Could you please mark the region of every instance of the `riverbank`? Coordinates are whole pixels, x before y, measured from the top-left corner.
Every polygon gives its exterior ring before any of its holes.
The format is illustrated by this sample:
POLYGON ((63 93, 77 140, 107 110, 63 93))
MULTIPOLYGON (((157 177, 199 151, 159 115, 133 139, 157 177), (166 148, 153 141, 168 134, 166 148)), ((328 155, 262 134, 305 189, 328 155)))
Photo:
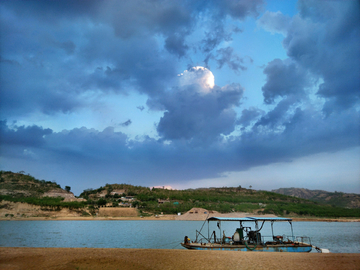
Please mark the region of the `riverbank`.
MULTIPOLYGON (((157 215, 159 216, 135 217, 0 217, 0 221, 15 220, 21 221, 24 220, 29 220, 27 221, 36 220, 80 220, 90 221, 113 220, 183 220, 188 221, 205 220, 206 216, 201 218, 197 217, 183 217, 175 215, 157 215)), ((302 222, 300 221, 325 222, 360 222, 360 219, 354 218, 335 218, 337 219, 310 217, 290 217, 293 221, 302 222)), ((238 215, 236 216, 230 216, 233 217, 241 217, 238 215)), ((248 216, 255 216, 257 215, 245 215, 248 216)), ((259 217, 268 217, 266 216, 257 216, 259 217)))
POLYGON ((277 253, 255 252, 211 251, 174 250, 164 249, 115 249, 111 248, 107 249, 89 248, 10 248, 0 247, 0 269, 127 269, 131 270, 136 269, 235 269, 307 269, 360 269, 360 258, 359 254, 342 253, 332 254, 308 253, 277 253))

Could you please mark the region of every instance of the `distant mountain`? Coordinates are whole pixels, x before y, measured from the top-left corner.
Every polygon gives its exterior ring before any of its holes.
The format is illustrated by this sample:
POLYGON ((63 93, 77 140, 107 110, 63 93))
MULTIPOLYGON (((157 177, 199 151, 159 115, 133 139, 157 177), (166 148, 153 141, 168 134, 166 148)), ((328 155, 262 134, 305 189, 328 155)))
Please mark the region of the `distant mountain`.
POLYGON ((281 188, 271 191, 279 194, 291 196, 299 198, 306 199, 321 203, 339 207, 359 209, 360 207, 360 195, 358 194, 347 193, 339 192, 331 192, 320 190, 311 190, 303 188, 281 188))

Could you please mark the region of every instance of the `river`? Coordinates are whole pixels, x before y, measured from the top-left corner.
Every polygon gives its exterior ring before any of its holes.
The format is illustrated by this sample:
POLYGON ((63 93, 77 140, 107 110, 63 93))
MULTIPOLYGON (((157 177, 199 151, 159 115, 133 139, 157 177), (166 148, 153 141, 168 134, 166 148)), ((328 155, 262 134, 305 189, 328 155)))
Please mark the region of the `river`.
MULTIPOLYGON (((195 240, 195 231, 202 227, 204 221, 149 221, 145 220, 137 221, 126 220, 90 221, 54 221, 46 220, 44 221, 0 221, 0 246, 5 247, 52 247, 107 248, 140 248, 163 249, 182 249, 179 243, 183 241, 185 235, 195 240)), ((304 235, 310 237, 312 245, 328 249, 334 253, 360 253, 360 222, 293 222, 294 236, 304 235)), ((274 227, 274 234, 284 235, 291 235, 290 227, 288 222, 275 222, 274 227)), ((223 222, 222 227, 226 235, 231 236, 234 232, 237 225, 231 222, 223 222)), ((271 228, 266 222, 261 232, 262 236, 271 235, 271 228)), ((216 227, 216 222, 210 229, 219 231, 216 227)), ((203 230, 207 236, 207 223, 203 230)))

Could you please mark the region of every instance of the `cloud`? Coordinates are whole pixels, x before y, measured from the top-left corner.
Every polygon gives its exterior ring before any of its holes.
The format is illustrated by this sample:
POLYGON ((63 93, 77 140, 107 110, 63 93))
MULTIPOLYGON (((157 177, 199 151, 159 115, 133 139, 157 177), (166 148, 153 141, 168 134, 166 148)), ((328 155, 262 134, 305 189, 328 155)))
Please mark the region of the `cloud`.
POLYGON ((194 139, 199 140, 203 143, 211 141, 217 138, 222 134, 226 135, 230 133, 234 130, 236 115, 232 107, 238 105, 242 95, 243 91, 240 85, 232 85, 222 89, 219 87, 212 92, 206 95, 201 95, 195 86, 184 87, 162 99, 158 101, 167 109, 164 115, 160 120, 157 129, 158 133, 165 139, 172 140, 177 140, 182 139, 189 140, 194 139))
POLYGON ((272 103, 275 96, 281 96, 290 92, 300 92, 304 86, 301 82, 302 78, 312 77, 322 81, 317 91, 318 97, 326 99, 323 109, 326 114, 351 107, 360 102, 360 79, 358 75, 360 71, 360 54, 358 47, 360 40, 358 33, 360 29, 359 19, 360 15, 360 5, 358 1, 349 1, 345 2, 329 1, 324 2, 314 1, 304 1, 300 0, 298 4, 299 13, 291 19, 279 11, 275 13, 267 11, 256 23, 271 33, 280 33, 284 35, 283 45, 293 64, 281 68, 278 60, 274 60, 264 71, 267 76, 267 83, 263 88, 265 103, 272 103), (285 80, 285 84, 281 84, 281 77, 285 80))
POLYGON ((241 117, 237 120, 237 124, 240 125, 244 128, 248 126, 254 121, 261 115, 264 114, 264 111, 260 109, 254 107, 250 107, 252 108, 242 110, 241 117))
POLYGON ((215 79, 213 74, 209 69, 199 66, 195 66, 197 67, 192 67, 177 76, 179 76, 179 85, 180 87, 185 86, 196 84, 198 89, 202 92, 209 93, 215 85, 215 79))
POLYGON ((272 33, 272 34, 277 33, 285 35, 289 26, 291 19, 290 17, 283 14, 279 11, 275 12, 266 11, 263 16, 259 19, 257 21, 258 26, 259 26, 272 33))
POLYGON ((293 96, 289 96, 291 97, 284 98, 278 102, 278 104, 271 110, 270 110, 264 115, 255 123, 254 127, 263 126, 267 126, 268 128, 276 130, 279 125, 283 125, 289 115, 288 114, 289 110, 291 114, 291 112, 297 104, 299 107, 300 103, 299 100, 295 97, 293 96))
POLYGON ((130 119, 120 124, 122 127, 126 127, 132 124, 132 122, 130 119))
MULTIPOLYGON (((248 16, 256 16, 263 3, 262 1, 209 1, 202 3, 160 0, 152 1, 111 1, 87 1, 86 6, 79 1, 6 1, 1 3, 1 11, 0 22, 2 26, 2 35, 7 42, 2 42, 1 80, 2 90, 0 94, 1 115, 15 117, 30 114, 34 112, 46 114, 70 113, 94 105, 101 95, 110 92, 125 94, 134 90, 152 97, 160 95, 170 84, 178 70, 178 58, 186 56, 189 50, 198 49, 208 32, 212 34, 207 43, 211 43, 211 51, 223 40, 229 40, 232 31, 224 30, 224 21, 227 15, 237 20, 243 20, 248 16), (186 41, 199 25, 203 25, 204 20, 211 21, 211 30, 201 30, 200 41, 190 42, 186 41)), ((237 60, 232 59, 232 66, 237 65, 237 60)))
POLYGON ((148 106, 160 108, 165 111, 157 126, 158 133, 166 140, 193 140, 197 142, 207 143, 220 138, 220 134, 227 135, 233 131, 235 126, 236 114, 232 107, 239 106, 243 93, 243 88, 238 84, 233 84, 222 87, 214 85, 214 77, 211 71, 205 68, 197 66, 185 71, 179 76, 179 86, 174 88, 158 99, 149 101, 148 106))
MULTIPOLYGON (((355 146, 359 146, 359 139, 360 132, 358 124, 359 114, 356 110, 350 110, 324 118, 321 113, 312 108, 304 109, 297 108, 288 113, 288 117, 278 121, 275 127, 262 126, 242 132, 241 137, 233 137, 227 140, 213 142, 205 147, 196 147, 181 140, 175 140, 169 144, 161 140, 157 140, 146 137, 141 141, 131 140, 124 134, 109 127, 101 131, 84 127, 60 132, 51 132, 36 126, 19 128, 14 126, 10 128, 6 123, 2 122, 2 131, 11 129, 11 136, 17 138, 27 138, 34 137, 37 139, 25 140, 17 143, 16 148, 1 140, 0 158, 14 161, 20 159, 15 164, 21 164, 22 169, 26 171, 34 171, 31 165, 35 156, 37 162, 52 170, 61 164, 57 173, 64 176, 63 170, 72 172, 76 175, 68 176, 72 179, 76 176, 77 185, 82 186, 78 190, 88 188, 91 181, 102 179, 102 185, 107 181, 130 181, 134 184, 149 185, 160 182, 174 183, 178 181, 184 182, 196 179, 211 178, 218 177, 225 172, 236 171, 242 171, 253 167, 281 162, 289 162, 295 158, 323 152, 333 152, 355 146)), ((9 164, 5 162, 2 166, 9 164)))
POLYGON ((212 3, 216 8, 219 17, 223 17, 227 15, 229 15, 234 19, 243 20, 248 16, 252 16, 256 17, 258 14, 264 3, 264 1, 260 0, 251 1, 243 0, 225 0, 220 2, 218 1, 212 1, 212 3))
POLYGON ((304 69, 300 67, 295 63, 290 61, 283 61, 279 59, 276 59, 268 63, 264 70, 264 74, 266 75, 266 82, 262 89, 265 103, 270 104, 274 102, 277 97, 294 96, 301 96, 305 94, 304 88, 310 86, 310 77, 304 69))
POLYGON ((253 17, 258 16, 259 12, 264 4, 262 0, 251 1, 241 0, 240 1, 234 0, 226 0, 224 1, 208 1, 207 4, 211 12, 211 17, 212 21, 208 22, 209 27, 208 31, 205 31, 205 37, 202 42, 201 50, 206 53, 209 53, 217 47, 220 43, 224 41, 228 41, 232 40, 232 30, 228 31, 224 26, 224 22, 228 15, 235 20, 242 21, 248 16, 253 17))
POLYGON ((229 47, 218 49, 217 52, 219 56, 216 60, 218 64, 218 68, 221 69, 225 63, 226 64, 227 64, 229 68, 237 72, 238 72, 240 68, 243 72, 247 68, 242 64, 244 63, 244 59, 240 58, 235 52, 234 54, 234 49, 230 47, 229 47))
POLYGON ((212 27, 210 31, 205 33, 206 38, 202 41, 202 48, 201 48, 203 52, 208 53, 215 49, 222 41, 230 41, 232 40, 231 33, 226 31, 221 21, 220 21, 213 27, 212 27))
POLYGON ((183 36, 185 35, 175 34, 168 37, 167 38, 165 42, 165 48, 171 53, 175 54, 179 57, 185 56, 187 51, 190 48, 183 42, 185 42, 183 36))
POLYGON ((52 130, 48 128, 44 129, 41 127, 35 125, 31 126, 21 126, 13 125, 12 129, 8 125, 6 120, 0 120, 0 131, 1 143, 5 145, 15 145, 26 146, 39 147, 45 143, 45 136, 52 134, 52 130))
POLYGON ((307 69, 323 81, 319 86, 317 93, 319 97, 325 98, 326 102, 324 106, 324 111, 328 114, 334 111, 349 108, 356 104, 359 104, 360 98, 360 78, 358 75, 360 72, 360 53, 358 49, 358 45, 360 41, 359 33, 360 29, 359 19, 360 15, 360 5, 358 1, 336 2, 326 2, 322 3, 316 2, 299 1, 300 15, 294 17, 283 43, 289 57, 298 63, 302 68, 307 69))

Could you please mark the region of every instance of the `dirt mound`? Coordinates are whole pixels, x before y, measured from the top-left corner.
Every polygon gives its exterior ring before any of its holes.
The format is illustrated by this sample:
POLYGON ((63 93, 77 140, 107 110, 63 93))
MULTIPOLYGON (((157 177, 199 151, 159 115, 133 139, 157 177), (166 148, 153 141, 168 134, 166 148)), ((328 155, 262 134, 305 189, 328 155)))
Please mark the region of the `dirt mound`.
POLYGON ((177 216, 176 220, 204 220, 209 216, 219 216, 220 214, 219 212, 215 211, 211 211, 201 208, 193 208, 181 216, 177 216))
POLYGON ((236 218, 249 217, 249 216, 253 217, 257 216, 262 217, 277 217, 274 215, 269 214, 265 215, 255 215, 250 213, 240 212, 236 212, 223 214, 216 211, 211 211, 201 208, 193 208, 184 214, 176 217, 176 220, 204 220, 209 217, 231 217, 236 218))
POLYGON ((53 189, 46 192, 41 196, 44 197, 62 197, 66 199, 68 200, 66 201, 75 201, 77 200, 72 192, 69 192, 62 189, 53 189))
POLYGON ((137 209, 133 208, 116 208, 114 207, 108 208, 102 207, 104 208, 100 208, 99 211, 98 216, 101 217, 134 217, 138 216, 138 212, 137 209))

